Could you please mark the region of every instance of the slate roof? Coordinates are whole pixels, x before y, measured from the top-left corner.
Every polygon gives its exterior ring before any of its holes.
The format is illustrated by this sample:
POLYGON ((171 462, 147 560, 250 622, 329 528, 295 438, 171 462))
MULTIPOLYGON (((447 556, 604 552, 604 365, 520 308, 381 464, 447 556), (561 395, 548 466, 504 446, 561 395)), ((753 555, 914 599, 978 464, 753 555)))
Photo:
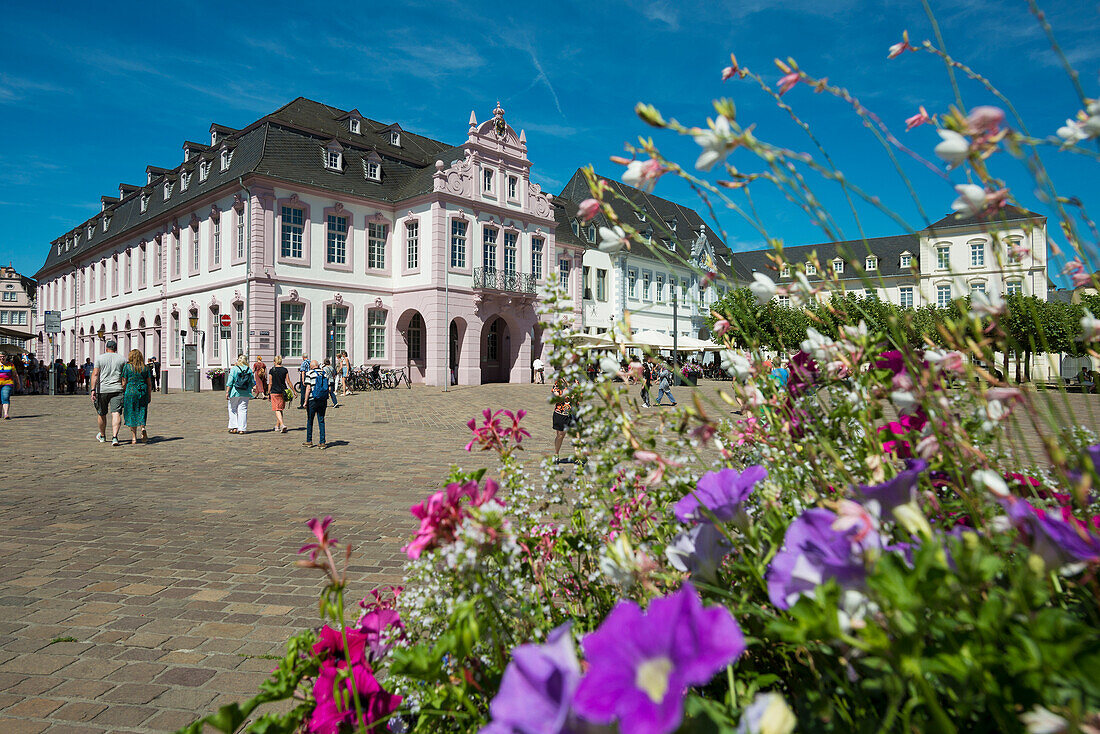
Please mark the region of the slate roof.
MULTIPOLYGON (((866 256, 873 254, 878 258, 878 271, 870 271, 873 275, 884 277, 910 275, 913 268, 901 268, 900 256, 906 252, 912 255, 912 266, 918 267, 920 250, 918 233, 846 241, 784 247, 782 252, 784 260, 793 266, 807 261, 811 253, 816 251, 819 264, 817 275, 806 276, 811 280, 821 280, 824 274, 830 274, 830 262, 840 256, 846 263, 843 273, 838 275, 840 280, 862 280, 866 256)), ((748 270, 750 280, 752 272, 760 272, 779 280, 779 270, 768 256, 775 252, 770 249, 735 253, 733 258, 748 270)))
POLYGON ((393 203, 432 191, 436 159, 447 164, 464 157, 463 149, 403 130, 397 124, 377 122, 361 116, 360 134, 351 133, 347 124, 348 112, 301 97, 240 130, 216 124, 211 127, 225 136, 214 146, 187 141, 183 144, 198 154, 172 169, 147 166, 153 178, 146 186, 119 185, 125 193, 121 200, 108 195, 100 198, 106 209, 60 237, 61 253, 53 242, 40 273, 126 233, 142 231, 168 211, 179 209, 179 218, 187 216, 187 204, 252 172, 285 181, 322 187, 329 190, 393 203), (343 148, 343 172, 330 171, 323 166, 323 147, 335 139, 343 148), (381 158, 382 182, 367 180, 362 162, 373 153, 381 158), (229 169, 221 172, 220 151, 223 143, 233 150, 229 169), (162 183, 166 178, 175 181, 169 201, 163 200, 162 183), (199 181, 198 166, 201 161, 210 161, 208 180, 199 181), (181 191, 180 171, 191 172, 188 191, 181 191), (390 144, 391 130, 400 130, 400 147, 390 144), (141 192, 149 194, 147 211, 140 212, 141 192), (76 245, 65 250, 65 243, 79 234, 76 245), (111 217, 107 233, 102 230, 103 217, 111 217), (93 225, 92 237, 87 236, 88 223, 93 225))
POLYGON ((953 213, 930 225, 926 231, 931 231, 950 227, 971 226, 999 226, 1006 223, 1032 219, 1045 221, 1046 217, 1012 205, 1008 205, 1002 208, 986 213, 976 215, 962 216, 953 213))
MULTIPOLYGON (((658 249, 653 258, 662 260, 672 255, 662 237, 667 238, 666 230, 670 229, 672 220, 676 221, 677 255, 690 257, 693 245, 705 223, 693 209, 608 178, 610 188, 636 206, 645 208, 647 222, 639 220, 636 212, 629 204, 615 197, 608 197, 606 201, 621 220, 642 231, 652 227, 653 247, 658 249), (658 218, 665 223, 663 227, 656 224, 658 218)), ((593 249, 598 247, 598 236, 595 242, 589 242, 585 235, 586 224, 581 223, 581 236, 573 235, 572 224, 580 201, 590 198, 591 194, 582 171, 578 169, 554 199, 554 212, 558 225, 555 236, 557 241, 593 249)), ((706 237, 717 258, 716 265, 722 275, 744 279, 746 275, 739 266, 734 255, 729 266, 723 258, 731 258, 731 253, 718 232, 707 226, 706 237)), ((607 218, 600 214, 592 221, 597 226, 608 226, 607 218)), ((631 253, 639 254, 644 245, 632 243, 631 253)))

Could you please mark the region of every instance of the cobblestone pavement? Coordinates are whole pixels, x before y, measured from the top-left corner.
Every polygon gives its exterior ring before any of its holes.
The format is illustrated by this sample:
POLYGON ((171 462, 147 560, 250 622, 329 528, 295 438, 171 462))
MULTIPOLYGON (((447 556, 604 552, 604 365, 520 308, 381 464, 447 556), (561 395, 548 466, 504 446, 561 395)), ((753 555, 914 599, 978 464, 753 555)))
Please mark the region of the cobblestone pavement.
MULTIPOLYGON (((264 400, 250 403, 248 435, 227 435, 224 397, 217 393, 156 395, 150 409, 151 444, 114 448, 94 441, 95 421, 87 396, 19 397, 13 401, 14 420, 0 424, 0 521, 6 530, 0 544, 0 732, 171 731, 222 704, 255 692, 288 634, 316 623, 316 599, 322 584, 316 573, 292 565, 308 534, 305 519, 334 514, 336 536, 357 546, 351 569, 354 594, 400 580, 401 547, 415 527, 407 508, 438 486, 451 463, 471 467, 488 464, 489 456, 463 452, 468 433, 464 423, 485 407, 528 409, 528 461, 552 450, 547 386, 494 385, 441 390, 423 387, 353 395, 328 412, 329 451, 303 448, 304 411, 287 410, 290 434, 273 434, 273 415, 264 400)), ((1079 416, 1097 415, 1100 396, 1070 396, 1079 416)))

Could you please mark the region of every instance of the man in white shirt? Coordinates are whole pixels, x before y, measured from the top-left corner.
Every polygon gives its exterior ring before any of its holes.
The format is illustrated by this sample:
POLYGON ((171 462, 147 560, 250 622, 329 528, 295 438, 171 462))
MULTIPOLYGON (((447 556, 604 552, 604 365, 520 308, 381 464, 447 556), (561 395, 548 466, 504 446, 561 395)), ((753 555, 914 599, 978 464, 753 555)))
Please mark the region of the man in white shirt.
POLYGON ((112 446, 119 446, 117 434, 121 428, 123 395, 122 370, 127 360, 117 353, 117 342, 112 338, 105 343, 106 352, 96 358, 91 377, 91 398, 96 408, 98 419, 98 432, 96 437, 99 442, 105 442, 106 418, 109 411, 112 421, 112 446))
POLYGON ((539 384, 545 384, 544 371, 544 366, 542 360, 536 356, 532 363, 533 372, 538 378, 539 384))

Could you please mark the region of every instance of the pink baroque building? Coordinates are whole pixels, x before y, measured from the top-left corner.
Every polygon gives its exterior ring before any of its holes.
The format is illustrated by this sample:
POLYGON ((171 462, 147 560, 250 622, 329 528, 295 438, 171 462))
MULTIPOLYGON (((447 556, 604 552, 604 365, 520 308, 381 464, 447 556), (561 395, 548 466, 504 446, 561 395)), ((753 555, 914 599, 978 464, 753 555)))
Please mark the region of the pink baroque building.
POLYGON ((41 271, 38 309, 62 311, 61 357, 81 360, 102 351, 102 341, 116 337, 122 350, 137 348, 160 359, 174 388, 194 382, 209 386, 207 368, 232 364, 239 352, 269 361, 280 353, 291 367, 305 354, 316 360, 346 350, 354 364, 406 368, 414 381, 439 386, 449 373, 458 384, 530 380, 530 361, 543 350, 534 307, 549 273, 565 278, 580 328, 582 244, 556 240, 555 201, 531 180, 526 137, 509 126, 499 105, 483 124, 471 114, 465 143, 454 146, 300 97, 240 130, 212 124, 209 143, 184 142, 182 163, 172 169, 148 166, 144 186, 120 184, 117 196, 103 196, 101 212, 53 242, 41 271), (218 325, 228 315, 228 330, 218 325))

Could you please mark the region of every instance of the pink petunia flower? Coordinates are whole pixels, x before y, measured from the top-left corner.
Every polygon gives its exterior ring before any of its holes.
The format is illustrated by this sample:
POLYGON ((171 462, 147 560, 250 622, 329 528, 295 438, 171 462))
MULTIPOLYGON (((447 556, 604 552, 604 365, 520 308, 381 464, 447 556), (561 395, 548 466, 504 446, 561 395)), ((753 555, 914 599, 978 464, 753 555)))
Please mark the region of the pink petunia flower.
POLYGON ((493 480, 487 480, 483 490, 475 480, 470 480, 462 484, 452 483, 426 500, 411 507, 410 511, 421 523, 412 541, 403 548, 410 559, 417 559, 425 551, 448 544, 453 541, 462 522, 470 514, 461 501, 466 498, 471 506, 477 507, 495 498, 498 486, 493 480))

